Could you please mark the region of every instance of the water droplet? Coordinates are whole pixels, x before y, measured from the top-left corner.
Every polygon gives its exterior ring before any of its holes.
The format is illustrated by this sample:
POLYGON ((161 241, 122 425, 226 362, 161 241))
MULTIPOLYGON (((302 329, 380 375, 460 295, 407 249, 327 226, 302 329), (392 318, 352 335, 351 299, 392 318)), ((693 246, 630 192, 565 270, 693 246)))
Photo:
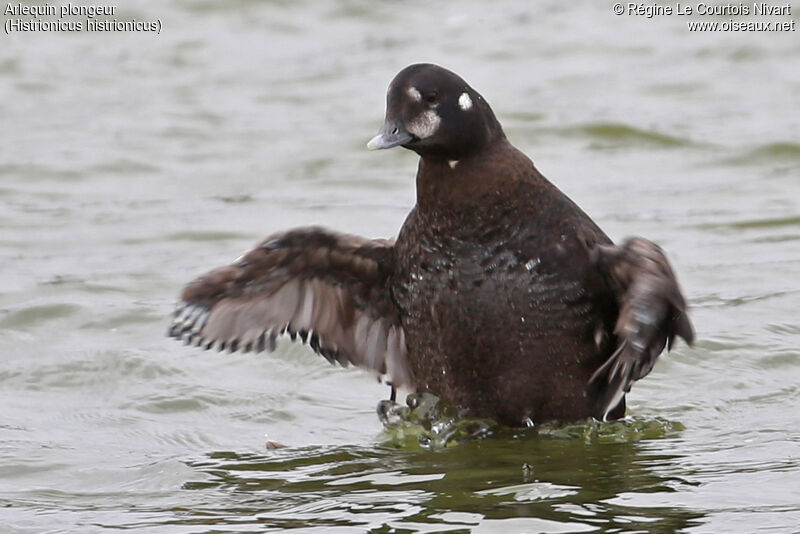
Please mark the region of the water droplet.
POLYGON ((525 417, 523 420, 523 423, 529 428, 534 426, 534 422, 529 417, 525 417))

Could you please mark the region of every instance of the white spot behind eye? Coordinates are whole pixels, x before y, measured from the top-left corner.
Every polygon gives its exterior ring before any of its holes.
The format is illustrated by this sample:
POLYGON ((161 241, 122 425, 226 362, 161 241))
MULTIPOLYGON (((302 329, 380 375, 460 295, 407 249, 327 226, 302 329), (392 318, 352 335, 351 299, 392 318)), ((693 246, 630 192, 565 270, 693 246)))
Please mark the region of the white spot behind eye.
POLYGON ((415 87, 412 86, 407 89, 407 95, 413 100, 418 102, 422 100, 422 96, 419 90, 415 87))
POLYGON ((473 104, 471 98, 467 92, 463 92, 459 97, 458 102, 460 108, 465 111, 471 109, 473 104))
POLYGON ((453 169, 456 167, 459 162, 458 160, 449 160, 448 163, 451 169, 453 169))

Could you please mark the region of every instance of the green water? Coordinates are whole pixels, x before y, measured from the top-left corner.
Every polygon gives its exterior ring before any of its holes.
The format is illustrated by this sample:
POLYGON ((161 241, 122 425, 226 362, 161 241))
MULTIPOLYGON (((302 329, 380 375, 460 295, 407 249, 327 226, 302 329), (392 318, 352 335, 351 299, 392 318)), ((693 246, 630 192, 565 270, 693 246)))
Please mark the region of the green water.
POLYGON ((0 528, 1 532, 256 532, 295 529, 300 532, 798 532, 800 521, 800 40, 795 33, 687 32, 686 18, 617 16, 603 2, 451 2, 214 2, 150 0, 117 4, 121 20, 163 20, 162 34, 0 34, 0 528), (419 60, 440 63, 461 74, 490 101, 509 138, 616 240, 637 233, 666 248, 689 300, 699 340, 692 350, 680 343, 629 396, 630 417, 622 423, 493 431, 490 436, 447 446, 421 446, 419 428, 383 429, 374 408, 389 392, 359 370, 331 368, 307 349, 282 341, 273 355, 229 354, 188 349, 164 337, 173 302, 183 284, 210 267, 228 262, 269 232, 310 223, 375 237, 395 235, 414 201, 415 156, 400 150, 372 154, 363 147, 383 120, 385 88, 399 68, 419 60), (267 440, 286 446, 268 450, 267 440))

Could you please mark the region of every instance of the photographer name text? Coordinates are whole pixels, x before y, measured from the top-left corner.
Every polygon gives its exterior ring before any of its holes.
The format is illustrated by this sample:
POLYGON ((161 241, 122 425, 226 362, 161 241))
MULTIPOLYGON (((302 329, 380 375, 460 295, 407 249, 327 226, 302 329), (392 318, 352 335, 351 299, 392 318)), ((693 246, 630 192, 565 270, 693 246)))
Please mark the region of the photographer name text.
POLYGON ((614 12, 619 15, 643 16, 649 18, 657 16, 682 15, 742 16, 792 16, 790 3, 776 5, 762 2, 749 4, 744 3, 711 4, 702 2, 693 4, 678 2, 674 4, 653 4, 629 2, 630 3, 618 3, 614 5, 614 12))

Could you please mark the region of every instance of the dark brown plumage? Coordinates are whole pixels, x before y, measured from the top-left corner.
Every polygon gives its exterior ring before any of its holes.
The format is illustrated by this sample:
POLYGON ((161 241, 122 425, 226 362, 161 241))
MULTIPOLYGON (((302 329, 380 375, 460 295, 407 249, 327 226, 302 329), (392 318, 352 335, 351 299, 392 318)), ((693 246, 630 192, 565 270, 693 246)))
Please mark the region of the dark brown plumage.
POLYGON ((300 337, 330 361, 361 366, 386 377, 393 386, 430 391, 461 408, 465 414, 490 417, 509 425, 589 417, 614 418, 625 414, 624 396, 633 382, 648 374, 660 352, 679 335, 691 344, 694 334, 676 278, 659 246, 637 237, 616 247, 581 209, 538 172, 530 160, 509 143, 486 101, 454 73, 427 63, 401 70, 389 87, 385 125, 368 146, 381 149, 401 145, 421 155, 417 178, 417 201, 395 243, 339 234, 320 228, 303 228, 275 234, 229 266, 212 271, 186 286, 169 335, 207 347, 252 350, 273 349, 275 337, 284 332, 300 337))

